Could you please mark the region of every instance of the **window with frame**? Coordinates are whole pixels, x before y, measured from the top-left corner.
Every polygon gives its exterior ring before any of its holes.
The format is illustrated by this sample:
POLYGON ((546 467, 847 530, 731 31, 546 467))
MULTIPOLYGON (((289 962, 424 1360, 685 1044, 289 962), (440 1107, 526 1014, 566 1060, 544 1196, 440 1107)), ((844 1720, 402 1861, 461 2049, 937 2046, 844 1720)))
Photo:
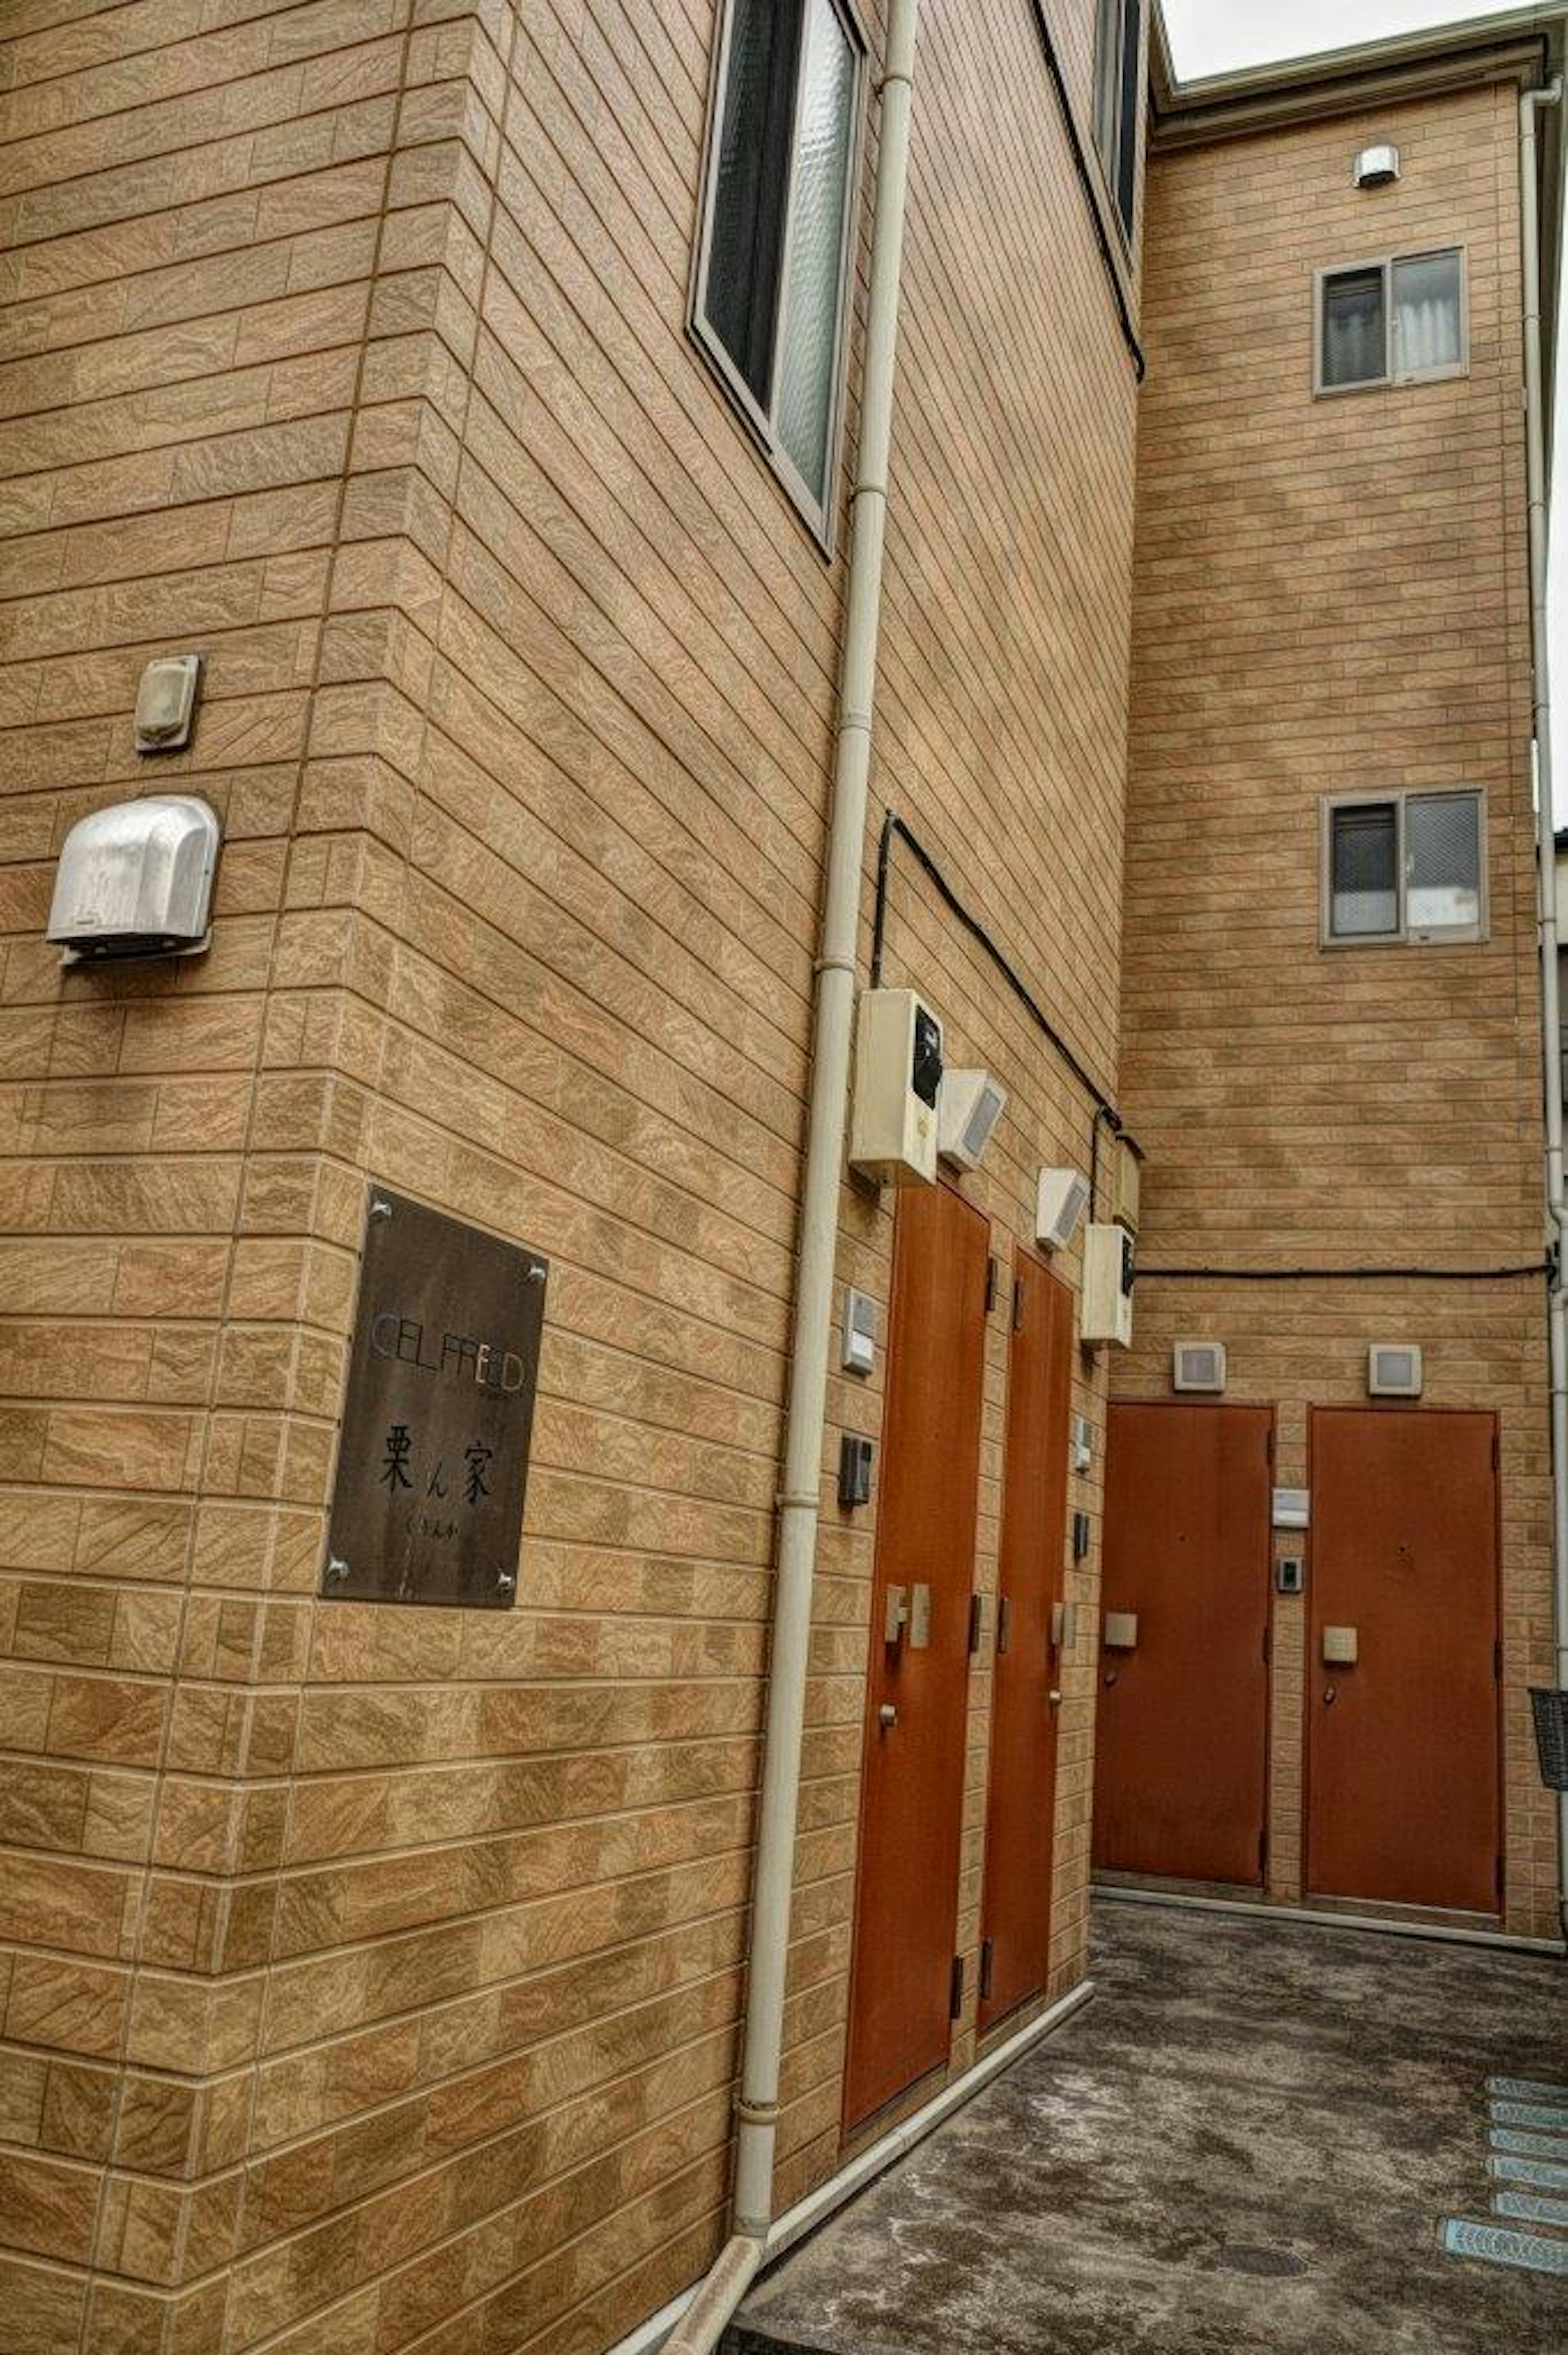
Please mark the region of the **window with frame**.
POLYGON ((1130 247, 1135 226, 1139 137, 1141 117, 1143 21, 1145 0, 1099 0, 1095 65, 1095 137, 1124 235, 1130 247))
POLYGON ((1319 273, 1317 333, 1317 390, 1327 392, 1442 378, 1463 374, 1467 363, 1463 255, 1459 248, 1401 256, 1319 273))
POLYGON ((837 453, 853 195, 864 48, 841 0, 727 0, 722 26, 694 312, 694 328, 791 491, 824 540, 831 537, 832 486, 837 453))
POLYGON ((1484 794, 1477 788, 1330 800, 1324 806, 1322 939, 1326 944, 1476 941, 1485 934, 1484 794))

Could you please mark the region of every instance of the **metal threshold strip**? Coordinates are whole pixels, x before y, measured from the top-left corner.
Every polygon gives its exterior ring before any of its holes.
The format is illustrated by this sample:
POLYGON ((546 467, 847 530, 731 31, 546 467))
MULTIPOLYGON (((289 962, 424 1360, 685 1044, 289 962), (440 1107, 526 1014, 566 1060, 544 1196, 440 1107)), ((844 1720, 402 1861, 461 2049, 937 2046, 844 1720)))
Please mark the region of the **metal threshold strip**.
POLYGON ((1568 2164, 1525 2158, 1494 2156, 1488 2160, 1488 2171, 1498 2180, 1528 2186, 1542 2190, 1568 2192, 1568 2164))
POLYGON ((1559 2135, 1494 2128, 1489 2135, 1490 2147, 1497 2151, 1512 2155, 1568 2162, 1568 2139, 1559 2135))
POLYGON ((1508 2191, 1496 2194, 1493 2205, 1498 2213, 1513 2219, 1561 2227, 1568 2227, 1568 2200, 1556 2199, 1542 2194, 1508 2191))
POLYGON ((1568 2241, 1547 2238, 1500 2226, 1463 2220, 1448 2220, 1443 2228, 1443 2246, 1449 2254, 1555 2275, 1568 2276, 1568 2241))
POLYGON ((1092 1900, 1172 1906, 1229 1914, 1283 1924, 1378 1934, 1562 1957, 1565 1951, 1563 1942, 1512 1934, 1504 1932, 1330 1911, 1291 1904, 1277 1904, 1096 1882, 1091 1884, 1092 1900))
POLYGON ((1499 2076, 1487 2080, 1489 2155, 1486 2168, 1495 2185, 1503 2186, 1493 2192, 1492 2211, 1502 2223, 1450 2218, 1442 2224, 1441 2245, 1449 2255, 1568 2279, 1568 2084, 1499 2076))

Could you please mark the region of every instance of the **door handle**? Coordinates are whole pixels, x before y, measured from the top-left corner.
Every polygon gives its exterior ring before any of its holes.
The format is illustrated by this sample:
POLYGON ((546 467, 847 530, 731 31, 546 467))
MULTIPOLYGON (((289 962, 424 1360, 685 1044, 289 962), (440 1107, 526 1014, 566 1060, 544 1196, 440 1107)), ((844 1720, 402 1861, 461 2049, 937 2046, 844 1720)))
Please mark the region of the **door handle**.
POLYGON ((1048 1703, 1053 1708, 1060 1707, 1063 1700, 1063 1692, 1057 1689, 1052 1689, 1048 1694, 1048 1703))
POLYGON ((1334 1704, 1338 1697, 1336 1688, 1330 1687, 1325 1689, 1323 1699, 1326 1706, 1334 1704))
POLYGON ((879 1724, 882 1731, 888 1731, 896 1724, 898 1712, 895 1704, 885 1703, 880 1706, 878 1713, 879 1724))

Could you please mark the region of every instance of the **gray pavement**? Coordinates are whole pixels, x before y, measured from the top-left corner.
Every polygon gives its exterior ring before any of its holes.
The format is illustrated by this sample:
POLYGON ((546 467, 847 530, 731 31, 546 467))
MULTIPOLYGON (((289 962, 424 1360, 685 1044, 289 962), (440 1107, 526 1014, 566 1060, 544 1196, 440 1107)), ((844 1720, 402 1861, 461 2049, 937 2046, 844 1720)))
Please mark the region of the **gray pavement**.
POLYGON ((1457 2258, 1438 2245, 1445 2217, 1492 2221, 1492 2194, 1510 2188, 1489 2176, 1488 2077, 1505 2076, 1568 2085, 1568 1966, 1547 1957, 1152 1906, 1102 1902, 1096 1919, 1096 1998, 758 2284, 729 2338, 733 2355, 811 2350, 840 2355, 1568 2355, 1568 2280, 1457 2258))

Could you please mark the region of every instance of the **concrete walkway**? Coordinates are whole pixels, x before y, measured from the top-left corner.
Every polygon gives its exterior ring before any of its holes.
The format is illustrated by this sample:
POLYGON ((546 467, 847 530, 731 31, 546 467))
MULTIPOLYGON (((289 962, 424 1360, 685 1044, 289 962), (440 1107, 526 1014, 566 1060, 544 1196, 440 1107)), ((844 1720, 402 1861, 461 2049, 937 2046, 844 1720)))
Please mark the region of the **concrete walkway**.
POLYGON ((1007 2073, 759 2285, 730 2339, 736 2355, 809 2348, 852 2355, 1563 2355, 1568 2347, 1568 2281, 1448 2256, 1437 2243, 1446 2216, 1491 2220, 1486 2081, 1492 2075, 1568 2083, 1568 1967, 1548 1958, 1138 1904, 1099 1907, 1095 2002, 1007 2073))

